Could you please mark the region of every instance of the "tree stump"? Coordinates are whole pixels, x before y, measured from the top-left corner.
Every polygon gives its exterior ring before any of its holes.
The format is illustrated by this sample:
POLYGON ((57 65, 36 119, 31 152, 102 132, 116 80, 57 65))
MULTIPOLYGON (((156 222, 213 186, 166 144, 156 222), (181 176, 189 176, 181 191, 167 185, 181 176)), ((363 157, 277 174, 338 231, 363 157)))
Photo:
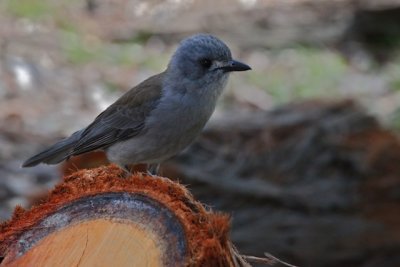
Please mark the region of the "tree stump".
POLYGON ((0 231, 0 252, 4 258, 0 266, 243 266, 228 238, 229 226, 229 219, 227 215, 210 212, 197 202, 183 186, 162 177, 153 177, 138 173, 128 177, 115 165, 89 170, 82 170, 64 178, 63 182, 54 189, 43 203, 27 211, 17 207, 11 220, 2 224, 0 231))

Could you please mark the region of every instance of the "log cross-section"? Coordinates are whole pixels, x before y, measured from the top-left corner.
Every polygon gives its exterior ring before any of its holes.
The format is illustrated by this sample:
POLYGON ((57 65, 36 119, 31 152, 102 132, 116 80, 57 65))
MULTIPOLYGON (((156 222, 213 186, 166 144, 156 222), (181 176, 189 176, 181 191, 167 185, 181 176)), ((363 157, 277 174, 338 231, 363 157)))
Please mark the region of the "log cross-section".
POLYGON ((46 264, 50 266, 75 266, 80 263, 84 266, 109 266, 114 263, 118 266, 178 266, 185 262, 186 250, 184 231, 180 223, 171 211, 145 196, 137 194, 119 193, 107 193, 79 199, 62 208, 55 213, 45 218, 36 225, 22 234, 14 245, 9 248, 9 255, 6 259, 5 263, 12 259, 24 254, 35 246, 34 250, 27 254, 21 261, 15 261, 14 266, 28 265, 33 262, 39 266, 46 264))
POLYGON ((82 170, 65 177, 63 182, 57 186, 43 203, 27 211, 17 207, 12 219, 0 226, 0 253, 4 258, 0 266, 121 266, 241 266, 229 239, 229 220, 228 216, 206 210, 199 202, 195 201, 186 188, 166 178, 149 176, 138 173, 128 176, 115 165, 89 170, 82 170))

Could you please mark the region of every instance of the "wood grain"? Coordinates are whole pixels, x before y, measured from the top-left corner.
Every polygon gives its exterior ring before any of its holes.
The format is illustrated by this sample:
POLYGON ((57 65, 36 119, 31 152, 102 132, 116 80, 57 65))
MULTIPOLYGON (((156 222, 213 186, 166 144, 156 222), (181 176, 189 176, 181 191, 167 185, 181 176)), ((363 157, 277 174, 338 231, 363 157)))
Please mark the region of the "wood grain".
POLYGON ((127 221, 123 223, 104 219, 98 219, 77 224, 53 233, 43 239, 32 249, 20 258, 7 266, 83 266, 131 266, 162 266, 161 251, 157 245, 155 238, 151 232, 127 221))

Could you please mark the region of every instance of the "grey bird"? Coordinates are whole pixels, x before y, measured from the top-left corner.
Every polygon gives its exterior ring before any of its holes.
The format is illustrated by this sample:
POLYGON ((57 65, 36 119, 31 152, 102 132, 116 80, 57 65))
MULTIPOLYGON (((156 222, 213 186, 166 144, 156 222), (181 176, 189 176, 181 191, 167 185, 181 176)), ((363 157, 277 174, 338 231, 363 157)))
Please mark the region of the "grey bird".
POLYGON ((191 143, 198 136, 213 112, 218 98, 227 82, 230 72, 251 70, 248 65, 232 59, 230 49, 220 39, 208 34, 198 34, 187 38, 182 41, 173 55, 165 71, 149 78, 127 92, 100 114, 95 119, 91 124, 25 161, 22 166, 29 167, 42 163, 51 164, 56 164, 73 156, 96 150, 104 150, 109 160, 128 170, 128 165, 143 163, 148 164, 148 173, 157 174, 160 163, 177 154, 191 143))

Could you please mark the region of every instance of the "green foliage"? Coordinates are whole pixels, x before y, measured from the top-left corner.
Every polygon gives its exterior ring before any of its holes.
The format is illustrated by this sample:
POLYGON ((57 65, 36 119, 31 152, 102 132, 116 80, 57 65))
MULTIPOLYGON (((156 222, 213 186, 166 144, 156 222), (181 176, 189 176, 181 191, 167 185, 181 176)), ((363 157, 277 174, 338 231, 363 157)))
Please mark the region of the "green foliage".
POLYGON ((133 43, 111 43, 103 42, 95 38, 92 40, 86 36, 82 35, 78 32, 74 32, 73 27, 72 30, 64 33, 63 44, 64 53, 68 61, 73 64, 85 64, 91 62, 99 62, 103 64, 127 66, 139 65, 158 71, 168 63, 169 56, 163 55, 150 55, 144 51, 144 47, 142 45, 133 43))
POLYGON ((390 85, 391 89, 395 90, 396 91, 400 91, 400 76, 396 78, 392 80, 391 79, 390 85))
POLYGON ((6 0, 5 4, 6 10, 15 16, 20 17, 32 19, 38 19, 50 14, 51 12, 51 8, 48 0, 6 0))
POLYGON ((120 86, 116 84, 109 81, 105 81, 104 83, 106 91, 108 92, 106 93, 114 93, 119 91, 120 90, 120 86))
POLYGON ((104 53, 102 61, 109 64, 116 65, 120 65, 127 66, 136 65, 140 60, 142 58, 146 56, 145 52, 143 50, 143 46, 136 44, 119 43, 117 44, 113 43, 106 46, 104 46, 103 53, 104 53))
POLYGON ((264 88, 273 96, 278 103, 286 102, 294 99, 327 96, 333 96, 337 94, 336 88, 346 70, 347 66, 341 57, 337 53, 327 50, 316 49, 303 47, 298 47, 283 52, 277 53, 279 56, 275 57, 273 56, 269 67, 261 73, 255 70, 247 73, 250 82, 259 87, 264 88))
POLYGON ((400 131, 400 108, 397 108, 389 117, 389 127, 397 131, 400 131))
POLYGON ((153 35, 154 34, 149 32, 143 31, 138 31, 129 38, 123 40, 115 41, 117 43, 123 43, 128 44, 126 43, 136 44, 140 44, 142 45, 146 43, 153 35))
POLYGON ((74 22, 69 20, 69 19, 64 17, 58 16, 59 17, 55 18, 55 22, 58 28, 65 33, 69 33, 78 34, 78 29, 74 22))
POLYGON ((396 91, 400 91, 400 55, 397 55, 393 60, 393 62, 388 65, 386 69, 386 72, 389 79, 389 86, 391 90, 396 91))
POLYGON ((161 71, 165 69, 168 63, 170 56, 168 55, 162 54, 164 55, 160 55, 154 56, 156 55, 150 56, 144 61, 142 61, 142 64, 146 67, 153 70, 157 71, 161 71))
POLYGON ((99 48, 96 44, 90 43, 85 41, 80 35, 72 33, 66 33, 63 39, 63 46, 65 54, 68 60, 73 64, 82 64, 93 61, 98 57, 101 56, 101 52, 99 48))

